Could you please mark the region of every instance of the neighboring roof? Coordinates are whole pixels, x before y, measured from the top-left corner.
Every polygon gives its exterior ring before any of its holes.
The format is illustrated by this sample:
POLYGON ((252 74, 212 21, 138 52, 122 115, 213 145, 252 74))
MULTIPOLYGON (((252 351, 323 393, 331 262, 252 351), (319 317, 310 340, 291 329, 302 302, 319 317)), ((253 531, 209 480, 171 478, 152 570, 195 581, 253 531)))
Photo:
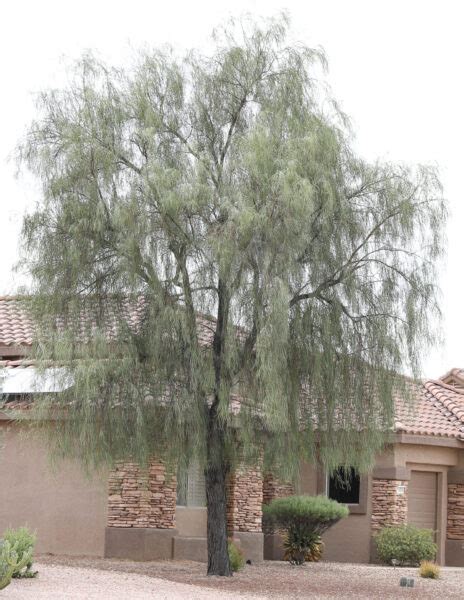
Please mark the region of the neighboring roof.
POLYGON ((464 391, 464 369, 457 368, 453 368, 439 379, 449 385, 455 388, 460 389, 464 391))
MULTIPOLYGON (((411 396, 408 400, 399 396, 395 398, 395 432, 402 433, 446 437, 464 440, 464 369, 454 368, 438 380, 428 380, 423 383, 411 384, 411 396)), ((2 354, 1 348, 12 348, 21 347, 25 350, 32 345, 34 334, 34 325, 27 311, 25 299, 20 297, 0 297, 0 358, 2 354)), ((105 306, 104 328, 109 340, 114 339, 117 335, 117 327, 121 314, 131 329, 137 330, 145 314, 146 302, 142 296, 136 300, 113 302, 109 309, 105 306)), ((214 328, 214 320, 204 316, 198 316, 197 321, 200 343, 205 346, 212 344, 214 328)), ((87 308, 82 311, 80 334, 86 339, 95 326, 96 318, 92 311, 87 308)), ((8 372, 19 369, 29 371, 35 367, 32 361, 20 360, 0 361, 0 367, 6 367, 8 372)), ((33 375, 9 375, 11 385, 24 390, 10 393, 15 394, 28 393, 28 385, 33 375)), ((237 412, 237 401, 235 397, 233 411, 237 412)))
MULTIPOLYGON (((97 327, 97 322, 99 323, 109 341, 117 340, 118 334, 118 328, 122 320, 132 332, 138 330, 146 314, 147 302, 143 295, 135 299, 124 299, 108 298, 105 302, 105 310, 102 318, 100 318, 98 304, 86 303, 81 311, 78 335, 80 340, 84 341, 89 339, 93 330, 97 327)), ((18 350, 18 355, 23 353, 32 345, 35 332, 35 327, 27 307, 27 297, 13 296, 0 296, 0 359, 2 355, 2 348, 18 350)), ((197 320, 199 339, 201 345, 208 345, 212 343, 214 331, 212 318, 204 315, 198 315, 197 320)), ((58 328, 67 329, 64 322, 61 318, 57 324, 58 328)))
POLYGON ((24 301, 19 297, 0 297, 0 346, 31 346, 33 341, 34 329, 32 320, 24 307, 24 301))

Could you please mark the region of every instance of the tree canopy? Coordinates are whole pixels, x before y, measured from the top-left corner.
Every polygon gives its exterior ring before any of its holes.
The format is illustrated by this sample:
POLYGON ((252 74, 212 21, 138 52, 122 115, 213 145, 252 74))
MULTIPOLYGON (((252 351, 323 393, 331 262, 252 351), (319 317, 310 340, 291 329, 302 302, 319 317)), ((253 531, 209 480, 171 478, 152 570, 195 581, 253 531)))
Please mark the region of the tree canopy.
POLYGON ((326 66, 323 52, 288 42, 288 22, 276 20, 263 24, 231 24, 217 33, 211 54, 192 52, 182 59, 169 49, 140 52, 132 69, 111 68, 89 53, 76 63, 68 87, 41 93, 37 114, 20 149, 20 160, 42 181, 42 194, 35 210, 24 221, 24 240, 28 266, 33 277, 36 317, 41 324, 35 356, 67 364, 76 384, 60 397, 70 414, 54 430, 55 447, 90 464, 131 456, 141 460, 155 454, 182 461, 194 456, 206 466, 217 463, 224 471, 237 459, 254 458, 264 449, 264 463, 293 472, 302 455, 332 468, 341 464, 367 468, 392 424, 392 390, 399 372, 419 373, 421 352, 434 341, 437 310, 435 264, 441 252, 445 209, 435 168, 366 161, 354 152, 352 133, 343 113, 314 75, 326 66))

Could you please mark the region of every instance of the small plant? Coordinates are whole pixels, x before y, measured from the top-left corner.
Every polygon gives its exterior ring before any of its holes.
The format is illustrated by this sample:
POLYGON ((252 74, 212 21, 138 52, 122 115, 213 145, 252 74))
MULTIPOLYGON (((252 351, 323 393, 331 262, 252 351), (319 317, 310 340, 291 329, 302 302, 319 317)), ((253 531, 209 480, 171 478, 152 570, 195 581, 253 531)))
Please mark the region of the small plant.
POLYGON ((421 577, 425 578, 438 579, 440 576, 440 567, 436 564, 430 561, 422 561, 420 565, 419 573, 421 577))
POLYGON ((318 562, 321 558, 324 545, 319 534, 301 529, 296 530, 292 529, 287 532, 283 541, 284 551, 284 559, 293 564, 301 565, 305 562, 318 562))
POLYGON ((230 566, 233 572, 236 572, 243 568, 245 561, 243 553, 241 549, 230 539, 228 541, 228 552, 229 556, 230 566))
POLYGON ((341 519, 347 516, 349 512, 347 507, 324 496, 292 496, 273 500, 270 504, 263 507, 264 517, 266 526, 271 529, 286 529, 286 536, 284 540, 284 557, 292 564, 300 565, 307 561, 316 561, 320 559, 323 551, 323 544, 321 538, 322 533, 341 519))
POLYGON ((403 566, 417 566, 423 561, 431 561, 435 556, 437 551, 437 547, 433 540, 433 531, 428 529, 421 529, 411 525, 402 525, 385 527, 374 537, 378 555, 381 561, 387 564, 395 564, 403 566))
POLYGON ((36 576, 37 572, 32 570, 33 553, 36 540, 36 535, 30 532, 27 527, 23 527, 16 529, 9 529, 4 532, 4 540, 10 544, 10 547, 14 549, 18 557, 18 563, 22 565, 22 566, 15 569, 12 576, 14 578, 28 578, 36 576), (29 560, 24 564, 23 558, 29 555, 29 560))
POLYGON ((0 590, 3 589, 9 585, 15 572, 23 570, 32 560, 32 548, 20 555, 17 550, 18 544, 13 545, 7 540, 0 540, 0 590))

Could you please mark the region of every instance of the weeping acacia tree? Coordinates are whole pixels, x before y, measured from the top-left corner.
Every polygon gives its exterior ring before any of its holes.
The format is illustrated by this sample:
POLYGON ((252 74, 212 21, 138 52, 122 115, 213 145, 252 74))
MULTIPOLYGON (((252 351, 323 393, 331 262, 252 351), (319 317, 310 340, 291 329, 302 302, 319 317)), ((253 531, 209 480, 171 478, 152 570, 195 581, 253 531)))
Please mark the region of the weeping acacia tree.
POLYGON ((230 575, 226 533, 226 476, 238 462, 262 460, 265 466, 292 475, 302 456, 331 470, 342 464, 367 468, 391 425, 393 392, 398 371, 418 373, 421 346, 434 342, 433 323, 437 312, 434 265, 441 251, 441 232, 445 214, 439 182, 432 168, 366 162, 354 154, 348 122, 314 76, 324 67, 324 55, 303 45, 287 44, 287 21, 277 20, 260 25, 251 23, 217 33, 214 52, 207 56, 194 51, 181 60, 168 50, 141 53, 132 69, 112 69, 88 54, 77 63, 67 87, 41 94, 37 117, 20 148, 20 161, 42 181, 42 197, 23 225, 26 259, 33 278, 33 308, 39 325, 35 356, 67 366, 75 384, 58 398, 37 403, 40 410, 66 406, 66 418, 56 420, 52 435, 53 451, 76 456, 88 466, 130 457, 143 462, 155 455, 172 464, 198 460, 204 468, 207 504, 208 574, 230 575))

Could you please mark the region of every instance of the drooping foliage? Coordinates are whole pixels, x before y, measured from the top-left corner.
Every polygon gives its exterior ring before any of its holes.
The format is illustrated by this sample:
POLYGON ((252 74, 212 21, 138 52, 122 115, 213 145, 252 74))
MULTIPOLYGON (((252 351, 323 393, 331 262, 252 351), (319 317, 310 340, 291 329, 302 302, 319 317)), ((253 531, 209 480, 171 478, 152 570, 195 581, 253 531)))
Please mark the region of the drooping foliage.
MULTIPOLYGON (((88 465, 129 456, 142 461, 153 453, 174 460, 207 462, 212 423, 220 424, 220 459, 223 464, 256 457, 264 446, 264 462, 291 474, 302 454, 327 466, 352 465, 365 469, 391 425, 393 390, 397 371, 419 373, 421 350, 434 342, 437 308, 435 263, 441 252, 441 235, 445 212, 435 169, 365 161, 353 151, 350 127, 325 88, 316 81, 326 64, 323 53, 289 41, 286 20, 263 24, 242 23, 217 33, 212 54, 191 53, 182 59, 169 49, 140 53, 132 70, 108 67, 89 53, 76 64, 67 88, 44 92, 40 97, 37 117, 20 149, 20 161, 42 181, 42 196, 24 224, 25 253, 33 281, 33 309, 40 326, 35 355, 46 365, 50 359, 72 370, 74 385, 52 400, 54 450, 76 455, 88 465), (62 402, 68 418, 56 418, 62 402)), ((51 405, 44 400, 37 405, 44 411, 51 405)))

